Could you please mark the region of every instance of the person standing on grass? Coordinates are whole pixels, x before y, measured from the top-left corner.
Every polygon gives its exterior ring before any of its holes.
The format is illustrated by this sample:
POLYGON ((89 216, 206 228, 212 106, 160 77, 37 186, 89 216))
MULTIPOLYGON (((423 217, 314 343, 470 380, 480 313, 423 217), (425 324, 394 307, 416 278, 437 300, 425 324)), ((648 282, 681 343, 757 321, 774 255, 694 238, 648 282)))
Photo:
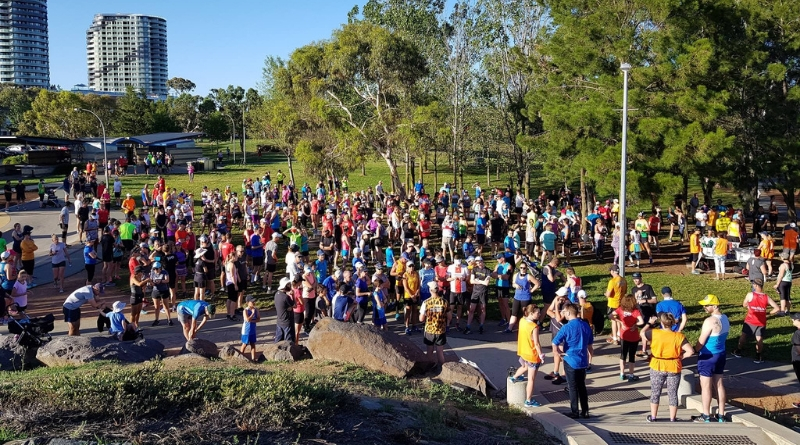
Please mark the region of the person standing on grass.
POLYGON ((701 330, 700 336, 694 349, 699 353, 698 358, 697 371, 700 376, 702 407, 702 413, 692 418, 695 422, 706 423, 714 421, 710 414, 711 399, 715 390, 717 395, 718 403, 718 409, 717 422, 725 422, 726 391, 724 386, 723 375, 726 359, 725 345, 730 329, 728 317, 719 311, 719 299, 714 295, 709 294, 699 302, 709 316, 704 320, 701 330))
POLYGON ((715 280, 725 280, 725 274, 726 272, 725 265, 728 249, 728 243, 725 232, 718 232, 714 241, 715 280))
POLYGON ((419 316, 419 322, 425 323, 423 343, 427 346, 427 356, 429 360, 434 362, 439 369, 445 361, 443 349, 447 342, 446 335, 446 328, 451 317, 451 310, 450 306, 446 300, 440 296, 436 283, 431 282, 428 285, 431 291, 431 297, 422 303, 419 316), (434 349, 437 355, 434 357, 434 349))
POLYGON ((242 345, 241 348, 241 354, 244 355, 248 346, 250 347, 251 357, 251 361, 256 361, 257 354, 256 349, 256 341, 257 337, 256 328, 257 322, 260 321, 260 316, 258 308, 255 307, 255 298, 252 296, 246 296, 246 307, 243 312, 243 322, 241 334, 242 345))
POLYGON ((533 304, 529 304, 524 309, 524 315, 520 322, 518 333, 518 338, 517 353, 519 357, 520 368, 516 372, 509 380, 513 383, 519 381, 527 381, 526 390, 526 398, 524 404, 527 407, 540 407, 540 403, 533 398, 536 372, 544 362, 545 355, 542 351, 539 339, 539 329, 538 322, 540 309, 533 304))
POLYGON ((293 310, 295 303, 291 296, 292 290, 292 282, 290 278, 285 277, 280 280, 274 299, 274 303, 276 311, 276 328, 274 338, 274 344, 283 341, 295 342, 295 335, 293 327, 293 310))
POLYGON ((593 351, 593 335, 588 324, 578 318, 579 309, 576 305, 566 304, 562 310, 568 321, 559 331, 552 341, 554 352, 559 354, 563 357, 566 377, 570 398, 570 404, 571 412, 567 415, 573 419, 580 418, 589 418, 588 394, 585 382, 587 369, 589 365, 589 356, 593 351), (578 411, 580 403, 580 412, 578 411))
POLYGON ((756 343, 756 356, 753 362, 758 364, 763 363, 763 339, 766 334, 767 312, 767 305, 771 306, 772 310, 768 315, 774 315, 779 312, 779 307, 767 294, 763 292, 763 280, 757 277, 752 283, 753 287, 753 291, 749 292, 744 299, 742 306, 747 309, 747 313, 745 317, 741 335, 738 342, 738 347, 731 353, 736 357, 742 357, 742 349, 748 337, 755 337, 756 343))
POLYGON ((637 306, 636 299, 630 294, 623 297, 620 302, 620 305, 613 314, 613 319, 618 325, 618 329, 622 342, 619 365, 620 373, 620 380, 626 380, 629 382, 636 382, 639 378, 634 374, 635 364, 635 358, 640 339, 638 327, 643 327, 645 324, 640 311, 637 306), (626 362, 628 371, 626 374, 626 362))
POLYGON ((791 294, 793 270, 793 263, 790 261, 788 252, 781 252, 780 257, 782 262, 778 270, 778 274, 774 288, 778 293, 780 297, 780 312, 787 315, 790 314, 791 308, 791 294))
POLYGON ((665 312, 672 314, 675 321, 671 326, 671 330, 675 332, 682 332, 684 329, 688 320, 685 308, 682 303, 673 299, 671 288, 666 286, 661 289, 663 300, 656 305, 655 311, 656 315, 665 312))
POLYGON ((470 281, 473 285, 473 289, 471 295, 467 323, 463 334, 469 334, 473 333, 470 329, 476 310, 479 310, 479 334, 484 334, 484 324, 486 316, 486 302, 489 284, 491 277, 491 272, 485 267, 483 258, 479 256, 475 259, 475 266, 472 268, 470 281))
POLYGON ((658 318, 662 329, 650 329, 652 323, 656 323, 656 317, 651 318, 642 331, 642 336, 651 342, 651 348, 653 352, 653 357, 650 361, 650 380, 651 384, 650 413, 646 418, 647 422, 656 422, 661 393, 666 383, 669 401, 670 421, 677 422, 678 400, 678 390, 681 378, 682 360, 691 357, 694 351, 681 332, 674 330, 677 324, 674 316, 668 312, 660 312, 658 318))

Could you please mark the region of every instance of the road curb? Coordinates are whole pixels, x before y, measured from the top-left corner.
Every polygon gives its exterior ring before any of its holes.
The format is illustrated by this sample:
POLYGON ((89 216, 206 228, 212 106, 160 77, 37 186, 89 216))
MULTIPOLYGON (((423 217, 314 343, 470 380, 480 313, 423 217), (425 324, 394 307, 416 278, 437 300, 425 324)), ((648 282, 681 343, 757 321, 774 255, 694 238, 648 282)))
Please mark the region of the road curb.
POLYGON ((562 443, 566 445, 603 445, 607 443, 587 427, 559 412, 545 406, 531 409, 525 408, 520 408, 525 414, 539 422, 547 433, 556 438, 562 443))
MULTIPOLYGON (((800 444, 800 433, 769 420, 730 405, 726 405, 726 414, 730 415, 732 421, 748 426, 761 429, 776 445, 793 445, 800 444)), ((687 396, 686 401, 686 408, 693 409, 702 412, 702 401, 700 396, 687 396)))

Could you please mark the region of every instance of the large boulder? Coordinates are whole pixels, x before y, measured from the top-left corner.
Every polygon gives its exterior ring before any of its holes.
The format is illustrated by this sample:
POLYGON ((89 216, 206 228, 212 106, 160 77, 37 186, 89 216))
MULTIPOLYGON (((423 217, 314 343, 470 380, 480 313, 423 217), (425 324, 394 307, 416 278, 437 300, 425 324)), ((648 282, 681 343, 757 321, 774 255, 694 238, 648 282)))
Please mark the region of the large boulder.
POLYGON ((7 371, 29 369, 40 365, 40 362, 36 359, 36 355, 38 348, 34 347, 30 347, 26 348, 18 345, 14 335, 2 335, 0 338, 0 371, 7 371))
POLYGON ((220 348, 218 357, 223 360, 228 361, 237 362, 250 362, 250 355, 249 349, 246 354, 242 354, 239 349, 232 345, 227 345, 220 348))
POLYGON ((186 342, 184 347, 181 353, 192 353, 200 355, 207 358, 217 358, 219 354, 219 350, 216 344, 209 340, 199 338, 195 338, 186 342))
POLYGON ((445 362, 441 367, 441 372, 435 377, 446 384, 464 388, 468 388, 485 395, 487 394, 487 385, 485 377, 478 370, 466 363, 454 362, 445 362))
POLYGON ((341 322, 329 317, 318 322, 309 335, 307 346, 311 354, 315 359, 319 359, 353 363, 377 371, 383 372, 401 378, 418 371, 417 364, 429 364, 420 348, 408 338, 392 333, 381 331, 372 326, 341 322))
POLYGON ((307 351, 303 346, 294 344, 290 341, 286 340, 276 343, 270 343, 264 345, 261 351, 266 361, 297 361, 305 358, 307 351))
POLYGON ((122 342, 109 337, 62 336, 53 338, 53 340, 39 348, 36 358, 46 366, 55 366, 78 365, 92 361, 105 360, 113 360, 126 363, 139 363, 163 356, 164 347, 162 343, 151 339, 141 339, 131 342, 122 342))

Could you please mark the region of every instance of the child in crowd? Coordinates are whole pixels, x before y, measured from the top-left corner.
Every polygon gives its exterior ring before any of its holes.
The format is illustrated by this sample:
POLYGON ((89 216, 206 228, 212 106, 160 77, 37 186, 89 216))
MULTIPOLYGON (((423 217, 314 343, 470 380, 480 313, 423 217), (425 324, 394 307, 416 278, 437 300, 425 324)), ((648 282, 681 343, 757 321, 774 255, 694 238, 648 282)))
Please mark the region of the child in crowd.
POLYGON ((535 383, 535 376, 538 369, 544 362, 545 355, 542 351, 539 339, 539 327, 538 322, 540 310, 535 304, 529 304, 524 308, 523 317, 520 321, 518 332, 518 346, 517 351, 519 358, 520 367, 513 376, 509 378, 512 383, 523 381, 527 381, 526 390, 526 398, 524 403, 526 407, 540 407, 540 403, 533 398, 533 394, 535 383))
POLYGON ((244 356, 247 347, 250 346, 251 360, 256 361, 257 354, 256 349, 256 340, 257 336, 256 331, 256 324, 260 319, 259 311, 255 306, 255 298, 252 296, 246 296, 246 307, 243 312, 243 316, 244 320, 242 325, 241 338, 242 341, 241 352, 244 356))

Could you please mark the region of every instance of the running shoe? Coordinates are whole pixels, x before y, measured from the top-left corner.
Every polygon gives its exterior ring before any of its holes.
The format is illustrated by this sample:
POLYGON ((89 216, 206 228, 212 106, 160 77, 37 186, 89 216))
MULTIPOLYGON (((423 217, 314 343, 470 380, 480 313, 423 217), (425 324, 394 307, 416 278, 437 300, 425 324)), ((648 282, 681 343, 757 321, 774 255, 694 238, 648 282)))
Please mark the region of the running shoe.
POLYGON ((635 382, 639 380, 639 377, 631 374, 631 375, 628 376, 628 382, 635 382))
POLYGON ((527 407, 540 407, 541 405, 539 402, 534 399, 530 399, 532 400, 526 400, 523 404, 527 407))
POLYGON ((473 333, 472 332, 469 327, 466 327, 463 332, 465 335, 469 335, 473 333))
POLYGON ((651 422, 655 422, 657 419, 651 415, 648 415, 646 416, 646 420, 649 424, 651 422))
POLYGON ((592 367, 590 364, 586 369, 586 373, 592 373, 592 367))
POLYGON ((740 349, 735 349, 732 351, 732 355, 737 358, 740 358, 742 355, 742 353, 740 349))
POLYGON ((544 375, 544 379, 547 380, 552 380, 558 377, 559 375, 552 372, 549 374, 544 375))
POLYGON ((507 325, 509 323, 505 320, 501 320, 498 324, 497 326, 502 327, 507 325))
POLYGON ((484 334, 484 329, 483 325, 480 325, 479 328, 479 334, 484 334))
POLYGON ((411 336, 412 333, 410 329, 408 328, 406 328, 405 331, 405 335, 410 336, 411 336))
POLYGON ((565 383, 566 381, 564 378, 559 375, 550 382, 555 385, 559 385, 565 383))
POLYGON ((620 374, 620 380, 622 380, 623 381, 627 379, 627 376, 624 374, 620 374))
POLYGON ((761 364, 765 362, 764 361, 761 355, 762 354, 758 354, 754 360, 753 359, 753 363, 757 364, 761 364))
POLYGON ((151 326, 156 327, 154 326, 159 326, 160 322, 159 320, 155 320, 152 324, 151 326))
POLYGON ((728 422, 728 421, 725 415, 719 416, 721 415, 717 415, 715 416, 718 423, 724 423, 728 422))
POLYGON ((174 322, 170 319, 168 323, 168 326, 173 326, 174 324, 174 322))
POLYGON ((510 334, 514 332, 506 328, 503 332, 502 330, 502 334, 510 334))
POLYGON ((698 423, 710 423, 711 421, 711 417, 705 414, 701 414, 697 416, 692 416, 692 421, 698 423))

